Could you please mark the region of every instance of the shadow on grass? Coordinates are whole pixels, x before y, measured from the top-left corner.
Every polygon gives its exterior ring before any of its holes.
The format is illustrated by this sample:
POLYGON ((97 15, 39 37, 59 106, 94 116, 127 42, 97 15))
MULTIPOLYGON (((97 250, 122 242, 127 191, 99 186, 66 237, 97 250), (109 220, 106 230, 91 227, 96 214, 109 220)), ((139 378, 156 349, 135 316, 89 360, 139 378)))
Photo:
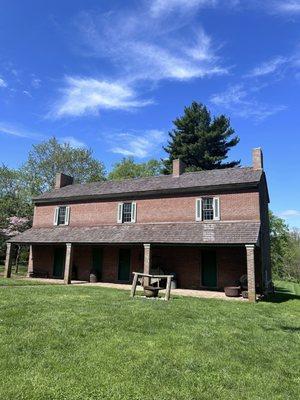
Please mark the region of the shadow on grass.
POLYGON ((300 327, 284 326, 280 326, 280 328, 284 331, 291 333, 296 333, 300 332, 300 327))
POLYGON ((300 300, 300 296, 294 293, 293 293, 289 290, 287 288, 278 286, 277 288, 276 286, 275 293, 273 294, 269 294, 264 300, 265 302, 280 303, 289 301, 294 300, 300 300))

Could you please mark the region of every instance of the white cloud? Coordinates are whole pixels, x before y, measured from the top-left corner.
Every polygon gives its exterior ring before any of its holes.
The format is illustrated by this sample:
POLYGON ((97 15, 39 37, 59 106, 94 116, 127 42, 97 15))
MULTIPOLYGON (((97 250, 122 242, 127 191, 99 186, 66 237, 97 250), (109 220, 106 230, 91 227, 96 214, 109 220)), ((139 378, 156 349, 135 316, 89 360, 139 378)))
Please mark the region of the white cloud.
POLYGON ((172 80, 189 80, 195 78, 202 78, 206 76, 217 75, 222 75, 227 73, 227 69, 222 67, 217 64, 217 58, 211 50, 210 44, 210 40, 202 31, 199 37, 199 42, 193 46, 184 48, 180 43, 173 45, 174 49, 169 48, 164 48, 156 44, 136 42, 131 44, 129 56, 131 59, 130 69, 132 69, 133 74, 130 78, 135 80, 144 79, 157 81, 165 79, 172 80))
POLYGON ((1 88, 7 87, 7 84, 4 79, 0 78, 0 88, 3 87, 1 88))
POLYGON ((87 147, 85 143, 79 140, 72 136, 68 136, 60 138, 60 142, 64 143, 68 143, 71 147, 76 148, 83 148, 87 147))
POLYGON ((276 57, 268 61, 264 62, 250 71, 246 76, 249 77, 258 77, 265 76, 270 74, 274 74, 279 72, 281 68, 289 62, 289 59, 285 57, 279 56, 276 57))
POLYGON ((9 124, 4 122, 0 122, 0 133, 2 133, 18 137, 27 138, 43 138, 44 136, 40 134, 30 131, 27 130, 15 125, 9 124))
POLYGON ((210 101, 217 106, 223 107, 221 108, 229 111, 233 114, 243 118, 252 118, 256 120, 262 120, 275 114, 286 109, 286 106, 282 105, 273 105, 261 103, 251 96, 242 84, 230 86, 225 92, 218 93, 211 96, 210 101))
POLYGON ((122 154, 124 156, 131 156, 139 158, 145 158, 154 154, 156 150, 160 148, 165 139, 165 132, 158 130, 148 130, 141 134, 125 133, 114 135, 114 143, 118 144, 111 148, 112 153, 122 154))
POLYGON ((291 209, 287 209, 280 213, 280 217, 281 216, 285 218, 292 217, 300 217, 300 210, 291 209))
POLYGON ((118 74, 122 75, 126 74, 126 81, 135 82, 140 80, 157 81, 165 79, 178 80, 185 80, 213 75, 227 74, 227 69, 221 63, 214 47, 212 39, 207 35, 201 27, 191 23, 190 18, 167 20, 153 19, 148 11, 121 15, 113 13, 97 16, 86 13, 82 14, 77 23, 84 44, 89 50, 88 55, 107 59, 115 65, 118 74))
POLYGON ((37 78, 33 78, 31 82, 32 87, 36 89, 40 88, 41 84, 41 79, 37 78))
POLYGON ((287 1, 289 0, 285 0, 283 1, 276 1, 274 4, 276 10, 282 13, 293 14, 300 13, 300 0, 293 0, 287 1))
POLYGON ((213 7, 219 2, 216 0, 154 0, 151 5, 150 10, 155 17, 163 15, 174 11, 179 9, 181 11, 187 10, 188 11, 196 8, 205 7, 213 7))
POLYGON ((129 86, 120 82, 111 82, 90 78, 66 77, 66 85, 62 90, 62 97, 54 106, 50 115, 58 118, 66 116, 80 116, 88 114, 97 114, 101 109, 126 110, 130 110, 136 108, 145 106, 153 102, 150 100, 139 100, 134 90, 129 86))
POLYGON ((22 93, 26 96, 32 98, 32 97, 31 93, 27 90, 23 90, 23 92, 22 93))
MULTIPOLYGON (((163 80, 178 80, 183 81, 215 75, 223 75, 228 73, 228 69, 222 65, 212 40, 201 27, 190 24, 190 19, 174 19, 164 22, 159 18, 153 18, 149 9, 142 7, 133 11, 111 12, 99 15, 85 12, 80 14, 74 23, 78 30, 81 55, 96 57, 110 64, 110 77, 99 78, 85 76, 81 77, 66 76, 64 85, 60 90, 60 98, 56 101, 48 115, 55 118, 71 116, 82 116, 90 114, 98 114, 100 110, 106 109, 115 110, 130 110, 146 106, 154 102, 150 99, 141 99, 139 95, 141 88, 152 89, 153 83, 163 80)), ((190 0, 197 3, 202 1, 190 0)))

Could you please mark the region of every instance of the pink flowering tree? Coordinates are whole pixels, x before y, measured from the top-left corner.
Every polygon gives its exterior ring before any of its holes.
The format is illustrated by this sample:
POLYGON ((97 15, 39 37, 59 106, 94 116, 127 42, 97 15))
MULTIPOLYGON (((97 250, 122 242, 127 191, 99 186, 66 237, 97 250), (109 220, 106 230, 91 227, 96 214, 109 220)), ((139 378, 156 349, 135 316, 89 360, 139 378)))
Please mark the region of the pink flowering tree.
MULTIPOLYGON (((1 233, 8 239, 14 236, 15 236, 29 228, 30 222, 29 218, 23 217, 13 216, 7 218, 7 227, 3 229, 1 233)), ((21 248, 18 244, 17 248, 15 264, 15 272, 18 273, 18 272, 20 253, 21 248)))

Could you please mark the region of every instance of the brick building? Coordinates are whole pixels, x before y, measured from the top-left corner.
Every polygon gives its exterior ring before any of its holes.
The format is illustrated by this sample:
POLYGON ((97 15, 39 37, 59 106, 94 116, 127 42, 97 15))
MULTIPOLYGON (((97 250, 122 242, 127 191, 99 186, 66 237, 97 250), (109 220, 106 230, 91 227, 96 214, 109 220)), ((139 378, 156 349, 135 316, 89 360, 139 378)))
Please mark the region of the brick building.
POLYGON ((258 286, 266 290, 271 279, 269 253, 268 192, 261 149, 253 149, 253 167, 247 167, 185 173, 183 164, 178 160, 173 161, 173 175, 168 175, 117 181, 98 182, 86 184, 73 184, 73 179, 63 174, 57 175, 55 189, 34 199, 35 208, 32 228, 9 240, 7 248, 6 275, 10 276, 11 253, 14 244, 30 245, 29 275, 43 274, 49 277, 64 278, 66 283, 70 283, 71 279, 88 280, 92 270, 104 282, 131 282, 132 271, 175 273, 178 287, 197 289, 209 288, 221 290, 226 286, 234 284, 243 274, 248 276, 249 300, 255 299, 255 291, 258 286))

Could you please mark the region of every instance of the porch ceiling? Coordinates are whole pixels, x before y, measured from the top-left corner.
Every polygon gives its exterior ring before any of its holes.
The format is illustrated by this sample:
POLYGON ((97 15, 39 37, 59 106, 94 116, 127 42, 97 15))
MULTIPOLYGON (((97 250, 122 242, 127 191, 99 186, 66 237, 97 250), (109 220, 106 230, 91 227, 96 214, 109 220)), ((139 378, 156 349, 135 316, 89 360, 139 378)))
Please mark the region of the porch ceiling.
POLYGON ((237 222, 185 223, 137 224, 109 225, 105 225, 94 227, 64 227, 32 228, 10 239, 8 242, 21 244, 48 243, 76 243, 135 244, 146 243, 171 244, 257 244, 259 236, 260 223, 251 221, 237 222))

